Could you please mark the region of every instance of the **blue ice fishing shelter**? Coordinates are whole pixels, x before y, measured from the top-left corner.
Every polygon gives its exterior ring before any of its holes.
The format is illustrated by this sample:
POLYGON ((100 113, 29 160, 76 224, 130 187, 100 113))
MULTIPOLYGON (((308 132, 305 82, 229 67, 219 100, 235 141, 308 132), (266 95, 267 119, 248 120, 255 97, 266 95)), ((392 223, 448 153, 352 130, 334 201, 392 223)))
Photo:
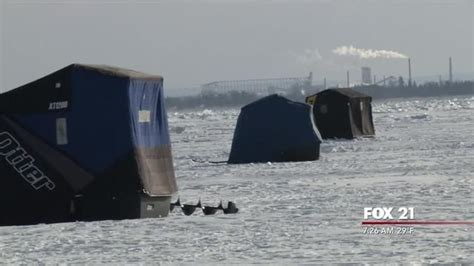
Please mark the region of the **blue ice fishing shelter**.
POLYGON ((275 94, 263 98, 247 105, 243 107, 237 121, 228 163, 234 164, 241 163, 274 162, 301 161, 309 161, 318 159, 321 140, 321 137, 315 125, 311 111, 311 106, 304 103, 294 102, 283 97, 275 94))
POLYGON ((0 225, 10 225, 87 220, 119 219, 164 216, 168 214, 170 197, 177 191, 163 93, 163 77, 156 75, 150 75, 126 69, 102 65, 73 64, 40 79, 0 95, 0 172, 1 176, 0 197, 0 225))

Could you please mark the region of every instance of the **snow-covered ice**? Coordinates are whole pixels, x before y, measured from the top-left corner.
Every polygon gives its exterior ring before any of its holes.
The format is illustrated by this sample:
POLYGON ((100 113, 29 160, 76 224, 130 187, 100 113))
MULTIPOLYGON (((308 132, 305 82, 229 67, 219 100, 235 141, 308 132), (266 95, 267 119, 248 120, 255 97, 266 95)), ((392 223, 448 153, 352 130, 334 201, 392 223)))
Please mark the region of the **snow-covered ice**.
POLYGON ((235 201, 240 210, 239 214, 205 216, 199 211, 188 217, 175 210, 168 218, 118 221, 84 222, 16 227, 0 227, 0 263, 155 263, 178 262, 217 263, 305 263, 358 262, 386 263, 393 262, 433 263, 454 262, 474 262, 474 226, 435 226, 415 227, 414 235, 365 235, 361 225, 364 207, 390 206, 415 206, 415 219, 474 220, 474 97, 465 96, 453 98, 397 99, 373 102, 376 138, 325 141, 321 147, 321 160, 311 162, 234 165, 199 163, 192 159, 204 161, 221 161, 227 159, 239 110, 209 110, 168 113, 180 196, 183 203, 196 203, 199 198, 207 205, 216 205, 220 199, 235 201))

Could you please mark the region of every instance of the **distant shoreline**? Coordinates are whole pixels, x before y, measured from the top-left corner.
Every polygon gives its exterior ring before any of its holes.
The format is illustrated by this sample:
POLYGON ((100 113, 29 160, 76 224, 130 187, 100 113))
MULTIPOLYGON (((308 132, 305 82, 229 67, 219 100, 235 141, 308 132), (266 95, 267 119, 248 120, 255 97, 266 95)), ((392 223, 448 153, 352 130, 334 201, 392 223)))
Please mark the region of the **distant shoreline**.
MULTIPOLYGON (((422 85, 389 87, 377 86, 360 86, 352 87, 352 89, 371 96, 374 100, 378 100, 396 98, 413 98, 436 97, 474 95, 474 81, 462 81, 464 82, 446 83, 442 84, 436 83, 426 83, 422 85)), ((228 93, 202 94, 193 96, 171 97, 166 97, 166 105, 169 110, 203 109, 206 108, 239 108, 260 98, 265 96, 243 91, 232 91, 228 93)), ((307 88, 307 93, 304 95, 292 93, 284 96, 295 101, 305 102, 305 96, 311 95, 317 92, 307 88)))
POLYGON ((397 87, 367 86, 361 87, 354 87, 353 89, 365 94, 370 95, 374 99, 397 98, 429 97, 443 96, 466 95, 474 94, 474 82, 468 81, 463 82, 458 82, 450 84, 448 83, 441 85, 438 83, 429 83, 417 86, 407 87, 409 86, 397 87))

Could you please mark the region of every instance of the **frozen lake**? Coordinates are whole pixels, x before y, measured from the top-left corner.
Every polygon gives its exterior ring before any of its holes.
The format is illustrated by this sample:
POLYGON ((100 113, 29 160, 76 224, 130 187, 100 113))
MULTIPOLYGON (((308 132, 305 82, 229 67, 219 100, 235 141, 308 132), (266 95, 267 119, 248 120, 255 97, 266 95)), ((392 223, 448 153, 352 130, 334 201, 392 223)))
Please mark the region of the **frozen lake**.
POLYGON ((179 262, 216 263, 283 263, 370 262, 374 263, 403 262, 427 263, 440 262, 474 262, 474 226, 416 226, 414 235, 365 235, 361 225, 364 207, 392 206, 396 207, 405 206, 415 207, 415 219, 474 220, 474 96, 452 98, 398 99, 374 102, 373 106, 376 137, 351 141, 325 141, 321 147, 321 160, 312 162, 234 165, 198 163, 192 159, 218 161, 227 159, 239 110, 213 110, 169 113, 176 170, 182 203, 196 203, 200 197, 205 204, 216 205, 220 199, 234 201, 240 209, 239 214, 205 216, 199 211, 189 217, 175 210, 168 218, 156 219, 41 225, 21 227, 0 227, 0 263, 156 263, 179 262))

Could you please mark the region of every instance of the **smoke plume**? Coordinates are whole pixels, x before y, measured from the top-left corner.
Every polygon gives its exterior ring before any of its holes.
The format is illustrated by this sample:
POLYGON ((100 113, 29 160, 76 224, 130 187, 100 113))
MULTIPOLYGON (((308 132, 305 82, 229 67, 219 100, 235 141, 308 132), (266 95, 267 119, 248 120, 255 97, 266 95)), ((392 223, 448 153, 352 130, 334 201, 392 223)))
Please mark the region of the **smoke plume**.
POLYGON ((323 59, 318 49, 305 49, 302 53, 298 53, 290 51, 290 54, 295 57, 297 62, 304 65, 309 66, 315 64, 323 59))
POLYGON ((332 50, 333 53, 342 56, 355 56, 364 59, 373 59, 377 58, 390 59, 404 59, 409 57, 399 52, 387 50, 381 50, 365 49, 357 48, 351 45, 352 46, 340 46, 332 50))

